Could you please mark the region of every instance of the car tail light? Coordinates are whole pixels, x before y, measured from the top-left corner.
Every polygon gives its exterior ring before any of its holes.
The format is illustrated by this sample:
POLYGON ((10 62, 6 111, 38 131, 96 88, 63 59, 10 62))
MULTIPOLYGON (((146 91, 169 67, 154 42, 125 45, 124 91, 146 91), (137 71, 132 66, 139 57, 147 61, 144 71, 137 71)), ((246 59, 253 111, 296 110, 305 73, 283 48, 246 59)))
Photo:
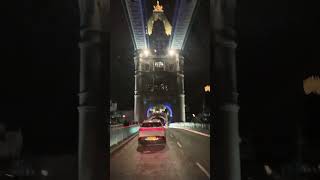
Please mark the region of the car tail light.
POLYGON ((163 127, 157 127, 143 128, 142 129, 140 126, 139 131, 163 131, 166 129, 163 127))

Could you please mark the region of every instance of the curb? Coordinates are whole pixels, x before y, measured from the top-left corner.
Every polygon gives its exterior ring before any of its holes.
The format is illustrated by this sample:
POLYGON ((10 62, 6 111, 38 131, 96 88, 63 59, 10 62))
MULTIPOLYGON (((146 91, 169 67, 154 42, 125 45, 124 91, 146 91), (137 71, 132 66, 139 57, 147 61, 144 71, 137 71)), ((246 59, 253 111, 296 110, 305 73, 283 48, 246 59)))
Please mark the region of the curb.
POLYGON ((138 133, 134 133, 136 134, 130 135, 132 136, 128 138, 123 141, 119 144, 117 145, 112 146, 114 147, 110 147, 110 155, 114 154, 116 152, 126 145, 126 144, 138 135, 138 133))

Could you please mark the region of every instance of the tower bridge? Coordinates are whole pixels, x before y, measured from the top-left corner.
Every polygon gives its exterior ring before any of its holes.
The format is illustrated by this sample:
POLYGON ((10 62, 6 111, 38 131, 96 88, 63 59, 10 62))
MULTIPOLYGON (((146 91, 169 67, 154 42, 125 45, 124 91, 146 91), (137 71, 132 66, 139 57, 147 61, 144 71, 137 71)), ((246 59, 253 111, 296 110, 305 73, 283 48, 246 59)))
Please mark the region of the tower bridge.
MULTIPOLYGON (((212 66, 216 100, 215 111, 215 123, 211 130, 212 136, 198 132, 172 128, 167 128, 167 145, 161 149, 150 149, 146 152, 137 147, 137 137, 133 137, 117 155, 110 156, 110 164, 104 161, 106 157, 105 147, 106 143, 105 138, 110 138, 108 131, 105 127, 106 92, 107 62, 108 57, 104 53, 109 50, 110 18, 110 0, 79 0, 80 16, 80 80, 79 103, 79 159, 78 176, 80 180, 86 180, 107 179, 107 167, 110 167, 111 179, 210 179, 210 166, 213 167, 213 179, 240 180, 240 161, 238 127, 238 112, 239 108, 237 99, 235 51, 236 47, 234 25, 236 0, 210 0, 210 24, 212 47, 212 66), (210 153, 210 147, 214 147, 213 153, 210 153), (211 145, 210 138, 214 139, 211 145)), ((155 113, 159 114, 166 113, 171 122, 185 122, 184 63, 183 53, 194 11, 199 1, 208 2, 204 0, 122 0, 126 13, 135 50, 133 58, 135 65, 135 97, 134 108, 136 121, 140 121, 155 113)))
POLYGON ((134 121, 141 121, 148 118, 148 108, 153 105, 169 104, 173 111, 172 116, 169 116, 169 122, 185 122, 185 103, 184 80, 184 58, 182 54, 184 45, 187 38, 187 33, 192 19, 192 15, 197 4, 197 0, 186 1, 184 0, 177 0, 174 4, 174 12, 167 12, 163 5, 157 0, 151 12, 143 8, 148 6, 153 1, 139 0, 134 1, 130 0, 124 0, 128 21, 130 25, 131 33, 135 49, 134 61, 135 67, 134 117, 134 121), (168 18, 168 14, 173 16, 168 18), (173 20, 170 23, 169 19, 173 20))

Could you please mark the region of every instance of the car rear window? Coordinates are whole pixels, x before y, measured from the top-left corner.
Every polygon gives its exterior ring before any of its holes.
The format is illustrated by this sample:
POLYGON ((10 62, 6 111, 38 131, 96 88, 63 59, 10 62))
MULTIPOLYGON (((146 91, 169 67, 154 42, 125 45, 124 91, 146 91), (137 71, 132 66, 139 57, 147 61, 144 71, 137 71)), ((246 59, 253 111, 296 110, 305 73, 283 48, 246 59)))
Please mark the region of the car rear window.
POLYGON ((163 125, 161 123, 157 122, 149 122, 147 123, 142 123, 141 127, 160 127, 163 125))

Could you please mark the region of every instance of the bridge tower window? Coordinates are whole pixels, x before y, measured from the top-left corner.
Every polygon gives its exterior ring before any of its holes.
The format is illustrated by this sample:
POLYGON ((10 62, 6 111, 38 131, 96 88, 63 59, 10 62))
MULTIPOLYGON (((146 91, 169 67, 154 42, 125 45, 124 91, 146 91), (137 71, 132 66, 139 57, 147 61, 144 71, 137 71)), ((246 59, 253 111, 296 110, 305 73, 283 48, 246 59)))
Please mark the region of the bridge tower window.
POLYGON ((155 62, 154 67, 155 65, 155 70, 158 71, 163 71, 164 69, 164 63, 161 61, 157 61, 159 62, 155 62))
POLYGON ((158 68, 162 68, 164 65, 164 63, 160 61, 161 62, 155 62, 155 67, 158 68))

